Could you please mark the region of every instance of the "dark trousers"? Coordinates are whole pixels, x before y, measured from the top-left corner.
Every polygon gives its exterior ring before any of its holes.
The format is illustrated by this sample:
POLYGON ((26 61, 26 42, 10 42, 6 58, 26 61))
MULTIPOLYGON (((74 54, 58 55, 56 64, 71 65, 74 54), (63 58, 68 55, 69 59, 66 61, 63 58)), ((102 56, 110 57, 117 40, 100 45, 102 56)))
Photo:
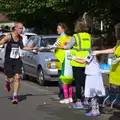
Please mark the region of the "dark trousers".
MULTIPOLYGON (((63 84, 61 80, 59 80, 59 91, 58 96, 60 99, 64 99, 63 86, 63 84)), ((60 69, 59 71, 58 69, 58 77, 60 77, 61 73, 60 69)))
POLYGON ((75 83, 76 95, 77 100, 81 100, 82 94, 82 89, 83 87, 83 91, 84 93, 85 83, 85 76, 86 78, 85 71, 85 67, 72 67, 73 69, 73 76, 75 80, 75 83))

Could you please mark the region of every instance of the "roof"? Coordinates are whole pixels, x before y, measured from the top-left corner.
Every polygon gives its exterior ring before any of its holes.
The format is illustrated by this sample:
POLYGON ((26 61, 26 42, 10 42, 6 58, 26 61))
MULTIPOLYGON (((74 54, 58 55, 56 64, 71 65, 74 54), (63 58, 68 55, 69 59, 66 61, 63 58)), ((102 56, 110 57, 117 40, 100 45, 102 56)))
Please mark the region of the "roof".
POLYGON ((24 33, 24 35, 36 35, 38 34, 32 33, 27 32, 29 33, 24 33))
POLYGON ((45 39, 46 38, 52 38, 50 37, 54 38, 57 38, 59 36, 55 34, 44 34, 46 35, 42 34, 44 35, 37 35, 45 39))
POLYGON ((4 14, 0 13, 0 22, 6 21, 10 21, 6 14, 4 14))

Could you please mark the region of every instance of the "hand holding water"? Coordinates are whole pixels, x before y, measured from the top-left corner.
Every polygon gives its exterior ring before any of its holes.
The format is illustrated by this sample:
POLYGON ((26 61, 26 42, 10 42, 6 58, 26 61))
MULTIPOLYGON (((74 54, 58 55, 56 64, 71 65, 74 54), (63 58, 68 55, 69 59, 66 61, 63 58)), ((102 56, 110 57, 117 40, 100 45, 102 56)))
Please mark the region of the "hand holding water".
POLYGON ((115 58, 117 59, 113 61, 113 64, 117 64, 120 60, 120 57, 117 57, 119 58, 115 58))

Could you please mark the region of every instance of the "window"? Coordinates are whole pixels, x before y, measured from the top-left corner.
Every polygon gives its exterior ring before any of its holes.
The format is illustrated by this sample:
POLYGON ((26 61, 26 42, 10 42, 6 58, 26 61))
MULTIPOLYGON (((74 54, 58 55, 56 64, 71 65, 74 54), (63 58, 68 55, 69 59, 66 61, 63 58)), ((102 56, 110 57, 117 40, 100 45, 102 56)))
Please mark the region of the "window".
POLYGON ((40 47, 40 37, 36 36, 34 39, 34 44, 33 42, 34 46, 36 46, 40 47))
POLYGON ((42 40, 41 38, 40 46, 42 47, 46 47, 50 45, 53 45, 56 41, 57 38, 43 38, 42 40))
POLYGON ((30 37, 27 41, 26 46, 38 46, 39 48, 40 42, 40 38, 37 36, 34 36, 30 37))
POLYGON ((26 43, 26 46, 32 46, 34 42, 34 36, 33 36, 29 38, 26 43))

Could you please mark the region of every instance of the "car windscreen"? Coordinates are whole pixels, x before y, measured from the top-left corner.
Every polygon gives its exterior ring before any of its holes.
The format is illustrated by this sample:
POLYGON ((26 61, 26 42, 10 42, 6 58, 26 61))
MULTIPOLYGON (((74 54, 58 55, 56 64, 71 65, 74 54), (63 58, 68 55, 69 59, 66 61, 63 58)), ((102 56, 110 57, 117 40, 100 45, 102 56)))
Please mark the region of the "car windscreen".
POLYGON ((40 44, 41 47, 48 47, 49 45, 53 45, 56 41, 57 38, 42 38, 40 44))

